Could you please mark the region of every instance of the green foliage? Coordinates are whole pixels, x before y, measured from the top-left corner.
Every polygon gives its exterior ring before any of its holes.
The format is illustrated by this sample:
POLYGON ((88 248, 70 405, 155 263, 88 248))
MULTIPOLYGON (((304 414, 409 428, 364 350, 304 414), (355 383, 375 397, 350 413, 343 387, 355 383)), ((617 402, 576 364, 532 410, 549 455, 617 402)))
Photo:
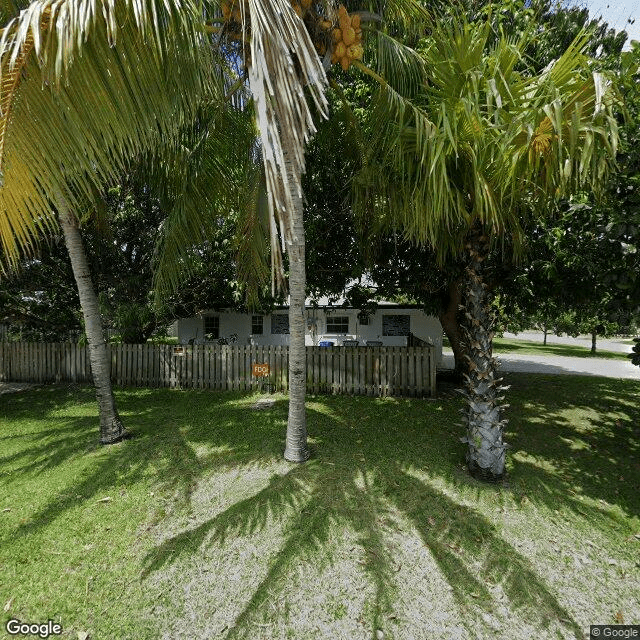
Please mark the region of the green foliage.
POLYGON ((627 35, 612 29, 600 18, 590 17, 588 8, 577 4, 561 3, 551 0, 534 0, 524 3, 514 0, 499 2, 489 2, 473 0, 467 0, 462 3, 471 19, 490 20, 495 37, 504 34, 510 37, 519 38, 533 30, 536 36, 526 45, 525 54, 527 61, 536 71, 540 71, 561 55, 581 32, 588 31, 590 36, 586 51, 590 57, 598 60, 600 65, 607 67, 619 57, 627 35))
MULTIPOLYGON (((188 279, 191 284, 198 273, 202 276, 203 251, 222 241, 230 243, 235 269, 229 280, 234 282, 238 295, 231 306, 237 305, 242 297, 253 307, 259 306, 265 297, 264 287, 269 275, 269 241, 270 231, 266 187, 252 103, 237 107, 227 101, 203 103, 194 121, 182 130, 177 144, 170 143, 157 155, 150 156, 145 164, 145 175, 159 197, 166 215, 156 249, 154 284, 157 302, 184 288, 188 279), (226 238, 220 237, 223 229, 228 234, 226 238)), ((216 306, 229 298, 225 295, 216 306)))
POLYGON ((56 342, 78 337, 82 330, 78 294, 65 246, 60 237, 53 237, 49 243, 41 245, 36 253, 31 259, 23 261, 19 269, 0 280, 0 323, 8 326, 8 339, 32 341, 56 342))
POLYGON ((603 76, 592 73, 586 53, 588 37, 581 34, 549 69, 542 73, 524 73, 524 51, 535 35, 527 33, 517 40, 505 37, 492 41, 490 22, 470 24, 463 20, 459 23, 435 25, 424 45, 423 82, 407 82, 402 94, 399 88, 383 85, 378 93, 368 133, 365 161, 356 184, 356 208, 369 220, 398 228, 413 241, 431 244, 442 259, 461 250, 464 237, 475 220, 480 220, 494 239, 509 236, 518 245, 523 233, 520 214, 534 203, 544 207, 548 200, 587 186, 598 190, 611 166, 616 152, 617 128, 614 113, 617 98, 603 76))
POLYGON ((528 259, 511 271, 512 278, 502 282, 503 305, 506 309, 507 325, 512 329, 535 327, 558 334, 576 335, 582 333, 610 335, 633 320, 623 314, 611 282, 627 273, 629 256, 611 232, 607 211, 585 204, 565 204, 563 213, 538 224, 528 236, 528 259), (511 314, 509 309, 518 308, 519 313, 511 314))
MULTIPOLYGON (((306 153, 307 170, 303 178, 304 200, 304 220, 307 249, 306 255, 307 289, 313 295, 340 295, 350 281, 362 275, 364 267, 358 237, 351 211, 350 182, 359 165, 358 131, 353 122, 355 103, 339 90, 328 92, 330 108, 328 120, 318 123, 318 132, 307 146, 306 153)), ((357 98, 358 90, 357 85, 354 91, 348 90, 349 95, 357 98)))
POLYGON ((132 156, 158 146, 159 141, 174 137, 180 126, 189 119, 202 96, 219 90, 212 78, 213 57, 202 49, 207 39, 201 29, 200 6, 189 0, 171 4, 155 0, 112 3, 99 0, 57 2, 34 0, 25 11, 3 26, 1 45, 2 54, 3 104, 0 153, 3 186, 0 190, 0 234, 4 261, 15 264, 23 250, 33 247, 41 233, 55 229, 55 208, 50 204, 62 193, 80 217, 97 193, 117 178, 132 156))
MULTIPOLYGON (((191 316, 211 308, 245 308, 245 290, 237 275, 239 247, 233 237, 238 235, 237 217, 232 210, 227 217, 215 217, 208 222, 206 241, 199 244, 191 253, 189 267, 177 289, 157 303, 154 289, 153 270, 155 252, 163 237, 166 215, 162 202, 156 195, 142 167, 122 177, 119 184, 108 191, 103 205, 91 219, 87 219, 82 231, 95 287, 98 294, 105 328, 113 339, 128 343, 140 343, 164 329, 175 317, 191 316)), ((55 236, 49 244, 41 244, 34 258, 21 261, 19 270, 0 281, 1 322, 11 326, 10 337, 30 340, 57 341, 77 338, 82 330, 76 286, 64 245, 59 237, 55 236)), ((269 296, 264 296, 261 301, 266 308, 271 304, 269 296)))
POLYGON ((626 118, 620 125, 621 142, 618 157, 618 171, 610 177, 601 199, 597 201, 585 193, 571 203, 566 203, 530 228, 527 238, 527 252, 530 257, 503 282, 504 304, 507 309, 519 309, 521 313, 507 313, 510 328, 536 326, 556 332, 609 334, 618 330, 631 331, 640 320, 640 137, 638 133, 640 122, 640 93, 637 88, 640 77, 640 48, 637 44, 632 50, 624 53, 619 60, 616 79, 625 101, 626 118))

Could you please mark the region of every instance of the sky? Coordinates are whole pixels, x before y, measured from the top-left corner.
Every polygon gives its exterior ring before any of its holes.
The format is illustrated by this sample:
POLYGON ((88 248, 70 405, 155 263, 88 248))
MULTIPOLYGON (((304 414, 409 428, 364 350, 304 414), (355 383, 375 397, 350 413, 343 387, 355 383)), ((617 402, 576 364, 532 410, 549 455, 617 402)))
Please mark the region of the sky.
POLYGON ((623 30, 627 30, 628 38, 624 49, 630 49, 630 40, 634 39, 640 41, 640 0, 577 0, 576 4, 589 8, 590 16, 596 18, 600 16, 612 27, 618 31, 623 30), (635 19, 635 23, 629 25, 627 21, 630 18, 635 19))

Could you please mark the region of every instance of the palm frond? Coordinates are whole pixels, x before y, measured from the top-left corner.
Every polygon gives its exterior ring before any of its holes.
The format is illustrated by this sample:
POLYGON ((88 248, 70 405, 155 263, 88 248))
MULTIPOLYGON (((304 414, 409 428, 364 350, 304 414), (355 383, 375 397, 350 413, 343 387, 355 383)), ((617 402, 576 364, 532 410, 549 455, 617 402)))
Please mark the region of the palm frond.
POLYGON ((515 239, 523 237, 519 215, 523 204, 553 198, 587 187, 597 190, 615 162, 617 131, 614 112, 617 102, 613 83, 591 71, 584 50, 587 37, 582 33, 563 55, 542 74, 520 74, 515 66, 522 63, 528 32, 518 41, 502 38, 490 44, 487 25, 460 23, 436 24, 423 54, 428 77, 418 93, 400 83, 396 92, 383 82, 369 126, 367 162, 355 183, 355 208, 362 214, 401 231, 413 241, 432 244, 441 260, 448 251, 457 252, 462 248, 461 240, 476 219, 497 237, 508 231, 515 239))
POLYGON ((190 273, 192 258, 200 245, 214 237, 221 221, 237 215, 238 199, 244 191, 249 166, 255 168, 257 157, 250 158, 251 149, 255 149, 256 134, 250 113, 238 111, 225 102, 203 104, 194 122, 184 128, 176 141, 171 141, 153 153, 147 160, 148 167, 145 172, 153 190, 160 195, 161 206, 167 213, 155 254, 154 287, 157 298, 175 292, 190 273))
POLYGON ((425 4, 416 0, 388 0, 382 5, 376 0, 358 0, 357 4, 353 4, 348 1, 343 2, 350 11, 367 11, 375 15, 381 15, 385 22, 389 24, 392 23, 401 28, 404 33, 410 35, 422 35, 425 25, 432 22, 433 16, 425 6, 425 4))
POLYGON ((108 0, 35 0, 5 27, 0 42, 0 78, 2 87, 0 125, 3 134, 0 161, 4 181, 0 193, 0 238, 7 260, 15 262, 21 251, 29 248, 41 232, 54 226, 51 201, 55 193, 64 193, 72 209, 78 209, 100 187, 117 177, 129 158, 157 145, 160 138, 173 136, 205 94, 213 92, 211 54, 206 51, 197 5, 189 0, 166 2, 159 0, 132 0, 115 3, 108 0))
POLYGON ((413 49, 399 42, 388 34, 381 30, 371 32, 376 38, 375 70, 384 79, 386 83, 400 94, 408 97, 415 96, 418 91, 423 89, 427 76, 427 66, 424 58, 413 49))
MULTIPOLYGON (((324 70, 304 24, 286 0, 272 0, 268 2, 248 0, 251 23, 251 65, 249 69, 249 80, 260 131, 267 189, 270 198, 272 239, 271 251, 273 260, 279 260, 280 250, 275 233, 276 224, 279 228, 283 248, 294 236, 292 212, 294 208, 292 195, 302 196, 301 176, 304 171, 304 144, 315 131, 312 112, 307 99, 307 94, 320 113, 325 114, 327 105, 324 90, 327 81, 324 70)), ((274 269, 279 274, 281 269, 274 269)))

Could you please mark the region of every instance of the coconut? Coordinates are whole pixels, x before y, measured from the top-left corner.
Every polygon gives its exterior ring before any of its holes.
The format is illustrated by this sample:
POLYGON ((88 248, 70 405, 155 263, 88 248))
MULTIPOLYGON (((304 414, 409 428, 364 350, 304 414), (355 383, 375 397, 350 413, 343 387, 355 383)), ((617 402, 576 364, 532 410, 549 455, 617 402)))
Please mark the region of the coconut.
POLYGON ((345 56, 341 58, 340 62, 342 67, 344 71, 347 71, 350 65, 350 58, 347 56, 345 56))
POLYGON ((337 29, 334 29, 332 33, 333 39, 334 42, 338 43, 338 42, 342 41, 342 32, 340 29, 336 28, 337 29))
POLYGON ((339 19, 339 24, 342 31, 344 32, 346 29, 351 28, 351 24, 350 20, 348 16, 340 16, 339 19))
POLYGON ((348 16, 347 11, 344 5, 340 5, 338 10, 338 14, 340 17, 344 16, 348 16))
POLYGON ((338 59, 339 59, 343 58, 346 54, 346 47, 344 43, 343 42, 339 42, 336 46, 334 50, 334 53, 338 59))
POLYGON ((331 22, 326 20, 322 20, 320 23, 320 27, 324 30, 326 31, 330 29, 332 27, 332 23, 331 22))
POLYGON ((363 55, 363 47, 359 44, 355 44, 348 47, 347 51, 347 55, 352 59, 356 59, 361 60, 363 55))
POLYGON ((360 15, 356 14, 351 17, 351 25, 354 29, 358 29, 359 28, 361 23, 361 19, 360 15))
POLYGON ((352 45, 355 41, 356 36, 355 31, 352 27, 347 28, 343 30, 343 39, 344 43, 348 46, 352 45))

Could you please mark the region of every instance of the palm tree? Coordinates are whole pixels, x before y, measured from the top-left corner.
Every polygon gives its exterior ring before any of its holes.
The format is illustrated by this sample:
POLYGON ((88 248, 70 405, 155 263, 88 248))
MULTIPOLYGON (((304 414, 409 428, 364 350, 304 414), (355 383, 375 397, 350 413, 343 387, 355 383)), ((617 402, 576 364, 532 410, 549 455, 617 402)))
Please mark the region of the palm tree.
MULTIPOLYGON (((2 33, 0 116, 0 240, 6 262, 0 269, 16 264, 22 253, 36 246, 40 234, 60 225, 72 263, 82 306, 100 417, 100 442, 107 445, 128 436, 116 411, 109 375, 109 365, 96 296, 92 286, 79 228, 81 213, 95 201, 99 188, 122 172, 129 157, 157 144, 160 137, 172 135, 182 118, 188 117, 199 95, 210 91, 209 67, 199 57, 197 45, 201 40, 195 7, 184 6, 181 12, 141 3, 119 4, 116 9, 100 2, 57 3, 35 2, 8 21, 2 33), (141 45, 151 30, 159 47, 155 51, 141 45), (76 63, 80 45, 86 38, 81 65, 76 63)), ((4 22, 13 14, 14 2, 0 7, 4 22)))
POLYGON ((465 377, 467 462, 471 472, 482 479, 497 480, 505 474, 504 426, 501 387, 492 353, 493 321, 484 270, 490 248, 507 235, 518 248, 523 244, 522 220, 527 211, 544 211, 546 201, 584 189, 598 190, 616 160, 617 128, 613 111, 616 101, 612 86, 603 75, 593 72, 584 51, 589 34, 582 34, 560 58, 538 75, 528 69, 522 53, 533 36, 529 32, 516 41, 502 37, 490 44, 490 24, 458 22, 435 24, 423 52, 427 79, 380 92, 372 119, 366 162, 357 183, 356 208, 373 213, 417 242, 431 244, 443 261, 449 256, 463 257, 467 266, 463 292, 468 373, 465 377))
MULTIPOLYGON (((152 148, 163 135, 171 137, 211 86, 207 82, 212 62, 207 58, 206 18, 195 1, 168 3, 152 0, 113 4, 100 0, 34 1, 5 26, 0 43, 2 54, 2 117, 0 132, 0 168, 2 176, 0 227, 5 255, 15 264, 21 250, 34 244, 40 232, 55 226, 52 202, 59 206, 66 239, 76 227, 68 219, 69 212, 80 210, 93 193, 121 170, 127 158, 152 148)), ((298 289, 302 289, 302 314, 304 310, 304 235, 301 226, 301 176, 304 166, 304 141, 315 129, 304 86, 321 113, 325 107, 323 89, 326 74, 305 26, 287 1, 250 2, 242 5, 241 26, 251 32, 249 48, 241 44, 245 59, 250 53, 249 78, 261 133, 266 182, 271 205, 272 259, 279 265, 280 248, 276 228, 290 251, 293 271, 291 369, 292 397, 286 455, 291 460, 306 460, 306 427, 304 419, 304 373, 304 317, 300 314, 298 289)), ((95 380, 104 378, 101 365, 93 368, 95 380)), ((77 256, 79 247, 75 239, 69 246, 77 256)), ((99 346, 90 344, 93 355, 99 346)), ((99 333, 91 331, 90 340, 99 333)))
MULTIPOLYGON (((314 132, 313 113, 325 113, 325 67, 337 51, 332 28, 347 15, 327 2, 326 15, 319 15, 309 2, 291 3, 286 0, 244 0, 231 9, 229 2, 204 4, 191 0, 164 2, 159 0, 123 1, 115 7, 106 0, 34 0, 4 29, 0 43, 2 54, 2 115, 0 121, 0 168, 4 173, 0 219, 5 253, 15 262, 22 248, 33 244, 39 232, 54 226, 50 203, 53 193, 62 192, 71 209, 77 212, 95 189, 116 177, 126 158, 157 146, 159 138, 173 136, 210 88, 210 68, 226 68, 235 55, 244 60, 246 69, 227 90, 230 94, 248 78, 261 138, 265 180, 270 210, 270 230, 273 273, 282 281, 281 251, 286 248, 290 257, 290 406, 285 457, 299 462, 306 459, 304 316, 305 281, 301 175, 304 169, 304 141, 314 132), (46 121, 43 138, 34 129, 46 121), (169 90, 162 93, 162 80, 169 90)), ((362 57, 362 47, 353 40, 359 25, 347 23, 340 60, 343 67, 362 57)), ((390 17, 401 16, 408 23, 425 12, 416 1, 390 3, 390 17)))
POLYGON ((57 202, 59 224, 62 230, 70 259, 79 294, 88 346, 91 369, 99 408, 100 432, 100 444, 112 444, 129 436, 120 418, 115 405, 110 376, 110 364, 106 347, 97 296, 94 289, 77 219, 68 207, 62 195, 57 202))

